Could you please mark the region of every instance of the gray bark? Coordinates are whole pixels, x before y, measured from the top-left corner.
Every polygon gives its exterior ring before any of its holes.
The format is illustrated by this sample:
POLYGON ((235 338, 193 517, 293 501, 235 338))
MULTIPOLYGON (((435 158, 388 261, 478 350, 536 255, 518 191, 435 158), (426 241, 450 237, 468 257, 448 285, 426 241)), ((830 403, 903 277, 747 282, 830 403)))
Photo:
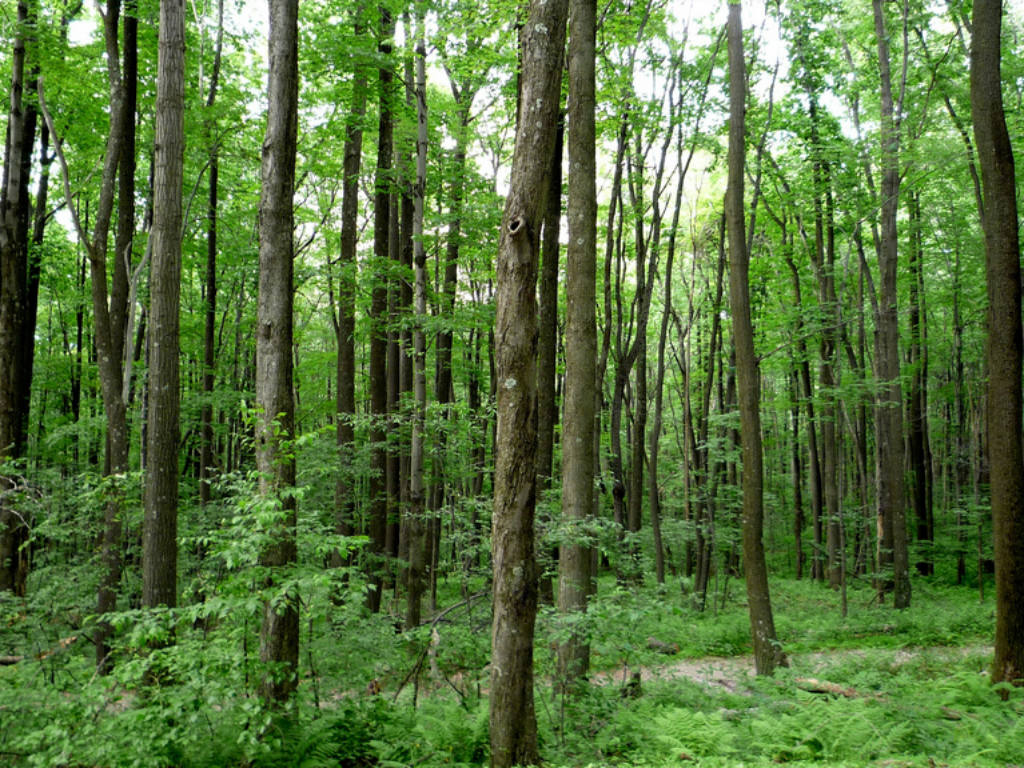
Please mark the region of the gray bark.
POLYGON ((776 635, 771 607, 762 537, 763 517, 763 462, 760 429, 758 362, 755 353, 750 308, 747 249, 744 218, 745 82, 740 3, 729 6, 728 33, 730 109, 728 183, 726 195, 726 211, 730 260, 730 300, 732 313, 741 426, 743 509, 743 562, 746 581, 756 670, 759 675, 770 675, 777 666, 787 666, 776 635))
POLYGON ((558 108, 568 0, 533 0, 522 34, 523 54, 520 109, 509 190, 504 210, 497 263, 495 354, 497 382, 497 427, 494 506, 492 529, 494 605, 492 637, 490 725, 492 767, 540 764, 533 694, 533 639, 537 602, 537 566, 534 554, 534 516, 536 497, 535 453, 537 309, 535 297, 541 224, 558 108))
POLYGON ((991 681, 1024 684, 1024 468, 1024 450, 1020 428, 1023 412, 1021 384, 1022 362, 1021 278, 1014 158, 1006 124, 1001 92, 1000 55, 1002 0, 974 0, 971 54, 971 100, 975 139, 981 168, 985 213, 986 270, 989 305, 986 355, 989 371, 987 429, 996 570, 996 629, 991 681))
MULTIPOLYGON (((560 614, 570 617, 586 610, 586 599, 590 590, 592 549, 585 523, 591 516, 595 459, 595 421, 597 358, 596 291, 597 204, 596 200, 595 67, 596 0, 571 0, 569 30, 569 94, 567 119, 570 175, 568 193, 568 243, 566 255, 566 339, 565 410, 562 447, 562 524, 571 528, 571 536, 560 545, 558 607, 560 614)), ((558 649, 558 676, 566 689, 586 675, 589 665, 589 645, 581 633, 573 633, 558 649)))
POLYGON ((299 633, 298 596, 272 594, 280 585, 280 571, 296 561, 296 501, 292 490, 295 484, 293 378, 293 199, 295 179, 298 74, 297 53, 298 0, 270 0, 268 110, 261 174, 259 274, 256 364, 256 400, 260 415, 257 427, 257 464, 260 494, 268 501, 263 512, 270 542, 259 558, 268 575, 263 587, 271 593, 265 604, 260 635, 260 662, 267 666, 260 684, 260 696, 269 703, 281 703, 291 695, 297 684, 299 633))

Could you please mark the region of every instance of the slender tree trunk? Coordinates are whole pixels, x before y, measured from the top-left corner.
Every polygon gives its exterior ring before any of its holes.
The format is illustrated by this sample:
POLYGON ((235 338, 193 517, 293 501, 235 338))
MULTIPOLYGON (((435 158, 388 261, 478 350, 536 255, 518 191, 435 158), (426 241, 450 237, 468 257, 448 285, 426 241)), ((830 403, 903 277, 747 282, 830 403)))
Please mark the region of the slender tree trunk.
POLYGON ((1022 412, 1022 343, 1020 258, 1014 159, 1005 119, 1001 92, 1000 55, 1002 0, 974 0, 971 52, 971 97, 974 131, 982 174, 985 216, 986 271, 989 303, 986 357, 988 366, 987 420, 994 547, 996 566, 996 620, 995 649, 990 680, 1024 685, 1024 471, 1021 428, 1022 412))
MULTIPOLYGON (((404 245, 403 239, 407 234, 411 248, 411 227, 412 207, 407 188, 410 184, 408 158, 405 152, 397 148, 394 155, 395 176, 390 199, 389 261, 387 284, 387 333, 386 374, 387 424, 385 488, 386 500, 386 520, 385 549, 387 560, 386 574, 387 588, 393 586, 396 594, 404 579, 396 578, 397 559, 399 554, 401 514, 399 506, 401 493, 402 415, 400 411, 401 367, 401 342, 400 315, 409 308, 402 308, 401 264, 404 245)), ((412 85, 411 73, 406 70, 407 82, 412 85)))
POLYGON ((296 561, 296 499, 292 490, 295 484, 293 370, 293 200, 295 177, 298 87, 298 0, 270 0, 268 103, 267 131, 263 145, 256 366, 256 402, 261 414, 257 426, 257 463, 260 493, 268 502, 262 514, 269 542, 259 560, 269 571, 264 587, 268 592, 260 635, 260 662, 266 665, 259 695, 267 702, 280 703, 289 698, 297 684, 299 629, 298 597, 292 590, 280 595, 282 571, 296 561))
POLYGON ((539 491, 543 493, 550 485, 554 447, 554 428, 557 421, 556 380, 558 338, 558 297, 559 237, 562 208, 562 156, 565 119, 560 114, 549 176, 549 187, 546 195, 547 205, 543 226, 541 270, 539 292, 538 353, 538 431, 537 470, 539 491))
MULTIPOLYGON (((665 351, 670 323, 673 311, 672 300, 672 272, 676 243, 676 231, 680 214, 685 170, 680 166, 676 194, 676 202, 672 228, 665 267, 664 302, 661 326, 658 345, 655 391, 654 417, 649 437, 648 459, 649 463, 648 476, 648 496, 654 546, 656 579, 659 584, 664 583, 665 573, 665 553, 661 529, 661 513, 659 479, 659 447, 662 428, 662 422, 665 368, 665 351)), ((682 139, 680 136, 680 153, 682 139)))
POLYGON ((387 389, 386 365, 388 341, 385 320, 387 308, 387 282, 385 271, 389 254, 390 198, 393 145, 392 101, 394 76, 390 59, 394 23, 389 11, 381 6, 380 42, 377 49, 383 60, 378 75, 380 113, 379 118, 377 167, 375 181, 374 214, 374 270, 370 314, 371 323, 369 377, 372 422, 370 431, 371 451, 371 473, 369 487, 369 567, 370 587, 367 593, 367 605, 373 613, 379 612, 381 605, 387 526, 386 478, 388 470, 386 445, 387 389))
POLYGON ((143 606, 176 606, 179 407, 179 319, 182 231, 182 190, 184 147, 184 61, 185 41, 184 0, 160 0, 156 128, 154 158, 154 213, 152 233, 152 248, 149 347, 149 407, 147 452, 150 460, 146 470, 145 509, 143 528, 143 606))
MULTIPOLYGON (((352 466, 354 457, 355 381, 356 369, 355 365, 356 263, 358 232, 358 202, 363 133, 362 124, 366 109, 366 91, 367 79, 365 69, 357 62, 355 66, 350 118, 347 123, 343 153, 343 188, 337 335, 338 358, 337 363, 336 409, 337 415, 336 437, 339 455, 339 465, 336 479, 334 507, 336 532, 346 537, 356 533, 355 518, 354 485, 352 466)), ((365 32, 361 6, 355 9, 355 34, 359 39, 365 32)), ((331 559, 335 568, 348 561, 348 555, 338 552, 331 559)))
POLYGON ((448 228, 440 303, 440 314, 447 319, 436 337, 435 399, 441 410, 444 423, 437 432, 434 450, 434 475, 429 502, 431 512, 428 524, 432 555, 429 560, 432 603, 436 600, 437 573, 435 567, 440 540, 439 520, 448 494, 448 483, 445 470, 448 435, 447 424, 451 422, 451 406, 453 399, 452 363, 454 335, 453 328, 458 276, 458 263, 462 240, 463 201, 466 187, 467 157, 472 104, 476 91, 468 81, 459 86, 453 79, 450 84, 457 105, 459 118, 456 127, 456 144, 453 157, 454 175, 450 189, 451 217, 448 228))
MULTIPOLYGON (((537 468, 538 496, 549 491, 553 467, 554 431, 558 416, 556 385, 558 339, 558 279, 560 222, 562 214, 562 166, 565 120, 564 112, 560 112, 550 170, 542 238, 542 255, 539 294, 539 311, 537 379, 538 395, 538 428, 537 468)), ((545 604, 553 604, 555 599, 552 578, 542 572, 539 583, 540 599, 545 604)), ((558 547, 552 547, 549 552, 553 562, 557 563, 558 547)))
MULTIPOLYGON (((207 135, 209 159, 209 181, 207 215, 207 248, 205 294, 204 350, 202 388, 204 396, 201 418, 200 479, 199 485, 200 501, 204 505, 210 501, 211 487, 211 475, 214 463, 213 406, 212 400, 216 377, 215 373, 217 292, 217 232, 219 165, 219 140, 210 133, 216 131, 216 121, 212 120, 207 123, 207 135)), ((224 0, 218 0, 216 37, 213 70, 211 74, 206 108, 211 111, 215 103, 218 89, 223 43, 223 20, 224 0)))
POLYGON ((960 251, 958 247, 955 252, 953 279, 953 368, 955 423, 953 470, 953 496, 956 509, 957 571, 957 585, 963 584, 966 578, 966 547, 967 523, 964 500, 969 480, 970 458, 969 441, 966 429, 967 415, 964 379, 963 346, 963 332, 964 328, 960 308, 961 274, 960 251))
POLYGON ((792 426, 791 457, 793 496, 793 508, 794 512, 793 525, 795 557, 795 575, 798 580, 803 578, 805 557, 802 546, 802 540, 804 524, 804 515, 802 477, 803 469, 800 451, 800 415, 797 378, 795 371, 791 378, 791 385, 790 389, 792 399, 791 416, 792 426))
POLYGON ((912 492, 916 538, 924 548, 915 566, 920 575, 931 575, 934 571, 931 548, 934 535, 931 510, 930 476, 927 448, 926 394, 927 378, 922 316, 923 275, 922 271, 923 243, 919 193, 913 192, 909 195, 908 210, 910 243, 908 264, 910 275, 909 307, 911 384, 908 399, 909 455, 912 478, 912 492))
MULTIPOLYGON (((118 166, 125 142, 123 111, 126 107, 125 91, 118 54, 119 5, 116 0, 109 0, 103 19, 110 103, 109 126, 92 234, 88 234, 73 203, 69 169, 62 145, 46 107, 42 85, 38 91, 40 104, 61 165, 65 201, 81 243, 85 248, 89 265, 94 322, 93 326, 101 393, 107 428, 104 474, 116 478, 123 476, 128 471, 129 439, 122 383, 123 369, 118 339, 124 332, 113 319, 125 316, 124 308, 113 305, 113 295, 108 292, 108 272, 107 253, 118 166)), ((121 516, 123 491, 118 482, 113 482, 105 506, 101 554, 102 567, 97 598, 97 614, 102 616, 116 608, 116 589, 121 577, 121 516)), ((102 619, 94 635, 98 670, 105 673, 109 668, 107 643, 111 628, 102 619)))
POLYGON ((490 720, 491 732, 491 763, 494 768, 540 764, 533 694, 533 639, 537 600, 537 566, 534 554, 536 365, 536 286, 540 229, 557 119, 568 2, 564 0, 533 0, 522 36, 523 52, 520 109, 529 109, 531 119, 518 120, 510 184, 503 217, 497 265, 496 321, 497 427, 494 506, 492 530, 494 606, 492 640, 490 720))
POLYGON ((744 121, 746 102, 740 3, 729 5, 728 34, 730 110, 728 183, 726 197, 726 210, 730 259, 730 298, 736 354, 736 375, 738 380, 743 467, 743 560, 754 647, 755 667, 759 675, 771 675, 776 666, 787 664, 776 635, 770 600, 762 537, 763 513, 763 475, 759 404, 759 374, 751 322, 743 192, 745 144, 744 121))
MULTIPOLYGON (((812 524, 811 578, 819 580, 824 578, 824 539, 822 522, 823 514, 822 476, 820 454, 818 447, 818 428, 814 403, 814 393, 806 342, 804 338, 802 317, 798 316, 796 323, 797 345, 798 354, 797 375, 800 385, 799 389, 805 404, 807 415, 807 434, 808 468, 812 524)), ((799 270, 792 258, 787 256, 787 261, 792 277, 796 306, 803 307, 802 294, 799 270)))
MULTIPOLYGON (((568 193, 568 243, 566 255, 566 369, 562 469, 562 523, 574 526, 573 535, 560 547, 558 603, 559 613, 568 617, 584 613, 591 579, 591 548, 585 522, 591 517, 594 473, 595 388, 597 369, 596 288, 597 204, 596 200, 595 67, 596 0, 570 0, 568 65, 569 69, 569 112, 567 116, 570 175, 568 193)), ((558 674, 565 691, 586 676, 589 665, 589 645, 583 633, 573 633, 558 648, 558 674)))
POLYGON ((421 599, 423 591, 425 566, 425 549, 424 434, 426 410, 425 335, 423 324, 427 318, 426 301, 426 254, 423 241, 427 151, 428 147, 425 22, 422 13, 417 19, 418 37, 416 45, 416 75, 415 88, 417 123, 416 179, 413 191, 414 212, 413 223, 413 261, 415 270, 414 307, 416 322, 413 338, 413 384, 414 398, 409 479, 410 483, 408 520, 409 556, 406 626, 410 630, 419 624, 421 599))

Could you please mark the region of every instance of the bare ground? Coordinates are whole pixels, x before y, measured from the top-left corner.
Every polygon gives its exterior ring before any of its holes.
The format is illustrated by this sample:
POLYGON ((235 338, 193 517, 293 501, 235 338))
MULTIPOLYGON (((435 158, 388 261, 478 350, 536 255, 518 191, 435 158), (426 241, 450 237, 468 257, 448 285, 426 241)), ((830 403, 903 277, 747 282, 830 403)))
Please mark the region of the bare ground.
MULTIPOLYGON (((635 674, 639 673, 641 681, 685 679, 709 688, 723 687, 730 691, 739 690, 755 673, 752 656, 685 658, 653 666, 626 666, 592 675, 592 681, 600 685, 627 685, 635 674)), ((836 649, 828 651, 788 654, 789 664, 799 680, 819 682, 815 677, 836 661, 854 658, 867 658, 868 651, 861 649, 836 649)), ((963 647, 934 647, 893 649, 889 650, 872 649, 870 653, 875 657, 887 653, 891 656, 888 662, 891 666, 901 666, 923 656, 951 660, 977 653, 990 654, 993 650, 992 646, 978 645, 963 647)))

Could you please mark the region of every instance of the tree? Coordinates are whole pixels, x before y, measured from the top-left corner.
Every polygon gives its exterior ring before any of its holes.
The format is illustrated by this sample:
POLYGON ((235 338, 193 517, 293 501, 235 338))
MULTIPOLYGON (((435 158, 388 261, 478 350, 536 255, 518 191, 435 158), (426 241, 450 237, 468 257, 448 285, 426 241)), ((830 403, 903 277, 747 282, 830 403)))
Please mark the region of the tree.
POLYGON ((126 395, 123 382, 129 362, 126 358, 124 341, 126 328, 128 291, 113 289, 122 282, 117 279, 119 255, 108 256, 109 234, 118 168, 130 137, 125 131, 126 113, 133 106, 127 97, 120 64, 118 38, 119 1, 109 0, 103 18, 103 31, 109 93, 109 123, 92 232, 90 237, 74 203, 69 168, 62 141, 46 108, 42 82, 39 86, 40 108, 46 120, 62 170, 65 203, 70 211, 78 238, 86 250, 90 280, 90 292, 93 308, 93 340, 96 347, 102 404, 106 420, 104 476, 111 479, 105 506, 101 544, 102 569, 97 592, 97 612, 101 619, 95 635, 97 667, 102 673, 109 670, 109 625, 101 618, 116 607, 118 585, 121 579, 121 557, 123 482, 129 468, 129 439, 126 395), (108 291, 108 269, 113 266, 112 288, 108 291))
POLYGON ((425 22, 421 15, 417 20, 418 38, 416 43, 415 94, 417 111, 416 178, 413 194, 414 207, 413 236, 415 280, 414 287, 414 308, 417 324, 413 333, 413 386, 415 403, 413 412, 409 480, 409 509, 408 514, 409 556, 406 628, 412 629, 418 626, 425 565, 425 550, 424 433, 426 409, 425 338, 423 324, 426 319, 426 254, 423 242, 424 226, 424 206, 428 141, 427 114, 425 22))
MULTIPOLYGON (((259 560, 268 570, 265 589, 282 589, 278 571, 296 561, 296 523, 293 374, 293 203, 297 131, 298 73, 298 0, 271 0, 269 8, 269 48, 268 109, 261 175, 258 322, 256 340, 257 463, 260 493, 266 502, 265 520, 268 543, 259 560)), ((290 696, 297 684, 299 633, 298 596, 289 590, 284 594, 270 594, 265 602, 260 638, 260 661, 268 666, 259 690, 267 702, 282 702, 290 696)))
MULTIPOLYGON (((335 529, 341 535, 352 535, 355 531, 355 507, 351 467, 355 439, 354 420, 356 415, 355 384, 356 259, 358 235, 358 209, 359 177, 362 158, 363 124, 366 108, 366 72, 361 60, 356 60, 352 94, 343 149, 343 167, 340 254, 339 305, 336 323, 337 348, 336 391, 336 440, 339 452, 339 464, 335 486, 335 529)), ((362 7, 357 7, 355 14, 355 38, 361 38, 366 28, 361 15, 362 7)), ((334 565, 341 565, 339 557, 334 565)))
MULTIPOLYGON (((27 418, 19 398, 25 372, 21 364, 26 326, 30 207, 29 194, 32 149, 35 134, 36 110, 23 98, 26 87, 26 41, 34 20, 27 0, 19 0, 17 7, 18 28, 14 38, 9 110, 5 146, 2 185, 0 189, 0 460, 20 458, 24 452, 27 418)), ((27 528, 13 509, 0 504, 0 590, 24 595, 27 575, 27 558, 23 548, 27 541, 27 528)), ((4 487, 9 481, 0 477, 4 487)))
POLYGON ((379 118, 377 163, 374 184, 374 271, 370 313, 371 321, 369 377, 372 422, 370 438, 372 445, 371 474, 369 492, 369 547, 371 586, 367 593, 367 605, 373 613, 379 612, 381 604, 387 525, 386 475, 388 470, 386 444, 387 386, 387 332, 385 326, 388 295, 386 273, 389 251, 391 208, 391 171, 393 163, 393 89, 394 74, 391 61, 392 41, 394 22, 389 10, 381 6, 379 51, 381 63, 378 73, 379 118))
POLYGON ((746 91, 740 3, 730 0, 727 37, 728 42, 730 114, 726 216, 728 235, 730 274, 730 302, 732 314, 741 425, 743 506, 743 559, 754 648, 755 665, 758 675, 770 675, 777 666, 788 665, 776 635, 770 600, 762 535, 763 521, 763 465, 759 400, 760 380, 751 321, 748 269, 749 260, 745 230, 744 183, 746 91))
POLYGON ((534 516, 536 497, 536 372, 537 312, 535 296, 541 226, 558 110, 568 0, 533 0, 523 29, 519 108, 511 177, 502 220, 497 266, 495 353, 497 385, 497 431, 492 534, 494 601, 492 636, 490 727, 492 767, 539 764, 533 693, 533 637, 537 606, 537 566, 534 553, 534 516))
POLYGON ((898 233, 897 220, 900 173, 899 163, 900 129, 899 121, 902 114, 904 88, 901 87, 898 105, 894 101, 890 68, 889 37, 882 0, 873 0, 874 17, 880 75, 882 172, 881 187, 881 232, 878 252, 880 284, 876 317, 875 362, 879 387, 876 408, 876 450, 878 483, 879 565, 892 564, 893 607, 900 609, 910 606, 911 592, 905 511, 903 422, 898 343, 899 327, 897 304, 898 233))
MULTIPOLYGON (((205 311, 202 390, 205 397, 201 412, 201 432, 199 497, 202 504, 209 503, 211 492, 211 476, 214 461, 213 398, 216 375, 217 275, 217 234, 220 152, 219 148, 220 138, 210 134, 216 129, 216 118, 211 116, 206 123, 209 169, 207 216, 207 251, 205 285, 205 311)), ((217 0, 217 26, 214 59, 205 106, 207 111, 212 112, 215 104, 219 85, 223 49, 224 15, 224 0, 217 0)))
POLYGON ((988 306, 986 356, 988 364, 987 420, 996 576, 996 636, 991 681, 1024 684, 1024 472, 1021 424, 1024 408, 1021 385, 1022 361, 1021 276, 1014 159, 1003 108, 1001 72, 1002 0, 974 0, 970 79, 972 119, 982 177, 988 306))
POLYGON ((178 456, 179 430, 179 317, 182 234, 181 230, 184 139, 184 0, 161 0, 160 9, 156 127, 154 157, 154 215, 153 219, 149 343, 148 465, 146 470, 145 509, 143 536, 143 604, 148 607, 176 605, 177 573, 178 456))
MULTIPOLYGON (((571 536, 560 545, 558 603, 559 612, 573 619, 585 610, 591 582, 591 549, 585 524, 591 516, 595 459, 594 447, 597 359, 596 292, 597 202, 596 198, 595 57, 596 3, 592 0, 571 0, 569 12, 569 90, 567 119, 570 173, 568 196, 568 243, 566 257, 566 356, 565 411, 562 446, 562 519, 571 536)), ((585 676, 589 665, 589 646, 580 633, 573 633, 559 648, 559 675, 566 687, 585 676)))

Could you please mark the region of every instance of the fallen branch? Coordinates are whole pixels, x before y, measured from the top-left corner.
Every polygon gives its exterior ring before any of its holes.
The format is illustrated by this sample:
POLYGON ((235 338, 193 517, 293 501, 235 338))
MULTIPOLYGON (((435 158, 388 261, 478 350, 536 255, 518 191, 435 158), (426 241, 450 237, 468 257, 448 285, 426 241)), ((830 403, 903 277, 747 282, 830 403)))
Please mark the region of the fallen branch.
POLYGON ((796 683, 798 688, 810 693, 821 694, 828 694, 850 698, 860 698, 864 695, 852 688, 845 688, 837 684, 826 681, 821 681, 814 678, 797 678, 796 683))
MULTIPOLYGON (((418 674, 429 651, 432 646, 432 642, 428 642, 423 649, 418 655, 416 661, 413 666, 403 679, 393 696, 393 701, 397 701, 398 696, 413 676, 418 674)), ((433 631, 436 626, 444 616, 462 606, 471 605, 473 600, 480 598, 487 594, 489 590, 483 590, 467 597, 467 598, 448 607, 435 616, 429 623, 433 636, 433 631)))
POLYGON ((54 654, 67 649, 71 646, 79 639, 79 635, 73 635, 62 639, 54 646, 33 656, 19 655, 8 655, 0 656, 0 666, 8 666, 15 665, 27 659, 33 659, 37 661, 42 661, 54 654))

